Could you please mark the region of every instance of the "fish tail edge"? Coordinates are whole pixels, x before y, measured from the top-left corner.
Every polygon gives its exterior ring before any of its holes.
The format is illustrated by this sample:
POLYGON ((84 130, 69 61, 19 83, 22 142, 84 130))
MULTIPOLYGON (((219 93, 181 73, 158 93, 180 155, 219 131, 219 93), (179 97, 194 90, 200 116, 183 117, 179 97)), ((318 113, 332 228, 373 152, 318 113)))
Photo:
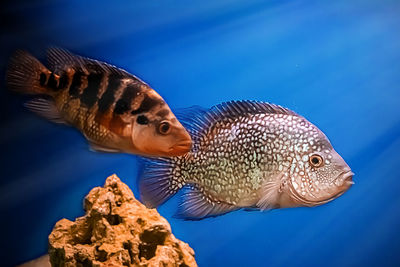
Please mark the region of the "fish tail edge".
POLYGON ((139 160, 139 173, 138 186, 140 194, 140 199, 145 206, 149 208, 155 208, 162 204, 178 192, 184 185, 184 181, 178 177, 174 175, 174 162, 172 158, 155 158, 141 157, 139 160))
POLYGON ((47 91, 45 87, 40 85, 40 79, 42 74, 46 75, 44 78, 48 79, 46 74, 51 72, 36 58, 26 51, 22 50, 17 50, 10 58, 6 72, 6 83, 8 88, 13 91, 18 93, 25 94, 47 94, 47 91))

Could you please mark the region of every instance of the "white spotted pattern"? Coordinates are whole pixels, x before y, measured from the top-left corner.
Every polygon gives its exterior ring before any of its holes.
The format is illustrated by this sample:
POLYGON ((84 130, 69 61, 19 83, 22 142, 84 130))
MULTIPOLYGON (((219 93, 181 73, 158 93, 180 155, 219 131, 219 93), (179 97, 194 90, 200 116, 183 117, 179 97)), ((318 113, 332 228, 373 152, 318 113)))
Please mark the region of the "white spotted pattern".
POLYGON ((334 193, 328 190, 333 180, 343 171, 331 163, 333 159, 333 150, 325 135, 316 127, 301 116, 290 114, 271 114, 255 114, 243 116, 234 119, 230 118, 222 119, 205 129, 189 156, 174 158, 176 164, 173 170, 174 175, 181 177, 182 184, 176 185, 180 187, 185 183, 194 184, 202 188, 208 199, 225 202, 236 206, 245 201, 256 203, 260 197, 259 192, 264 182, 278 182, 276 177, 286 177, 289 183, 284 182, 284 186, 293 188, 295 192, 293 197, 298 203, 306 199, 311 201, 329 197, 334 193), (316 153, 323 154, 328 160, 323 168, 314 168, 309 164, 310 156, 316 153), (284 176, 279 176, 282 172, 284 176))

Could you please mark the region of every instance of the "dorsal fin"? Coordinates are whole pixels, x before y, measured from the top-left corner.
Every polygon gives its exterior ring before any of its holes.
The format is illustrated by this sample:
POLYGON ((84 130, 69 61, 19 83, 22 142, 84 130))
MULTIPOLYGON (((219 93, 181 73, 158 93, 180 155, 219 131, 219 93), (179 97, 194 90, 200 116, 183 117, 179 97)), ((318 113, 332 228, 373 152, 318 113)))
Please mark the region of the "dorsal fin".
POLYGON ((262 114, 266 113, 275 114, 280 114, 293 115, 298 116, 296 113, 288 109, 278 105, 266 102, 258 101, 244 100, 246 101, 231 101, 222 103, 214 106, 210 109, 209 114, 210 119, 215 120, 221 118, 234 118, 250 114, 262 114))
MULTIPOLYGON (((193 107, 184 108, 174 111, 176 117, 186 129, 190 135, 192 139, 194 145, 198 143, 197 141, 200 136, 199 135, 199 134, 203 128, 204 130, 205 124, 204 119, 208 111, 209 110, 199 106, 191 106, 193 107)), ((192 147, 193 150, 196 147, 192 147)))
POLYGON ((54 71, 61 70, 70 67, 78 69, 82 69, 94 72, 108 72, 117 75, 121 76, 121 78, 127 78, 135 80, 145 84, 144 82, 137 77, 120 68, 114 66, 110 64, 96 60, 72 54, 72 53, 64 49, 56 47, 50 47, 47 51, 47 59, 50 69, 54 71))
POLYGON ((233 119, 254 114, 283 114, 296 116, 300 116, 293 111, 278 105, 260 101, 242 100, 244 101, 231 101, 222 103, 214 106, 207 110, 198 106, 182 109, 175 113, 177 118, 188 131, 196 144, 196 139, 200 137, 200 133, 205 129, 207 129, 218 121, 229 119, 233 119))

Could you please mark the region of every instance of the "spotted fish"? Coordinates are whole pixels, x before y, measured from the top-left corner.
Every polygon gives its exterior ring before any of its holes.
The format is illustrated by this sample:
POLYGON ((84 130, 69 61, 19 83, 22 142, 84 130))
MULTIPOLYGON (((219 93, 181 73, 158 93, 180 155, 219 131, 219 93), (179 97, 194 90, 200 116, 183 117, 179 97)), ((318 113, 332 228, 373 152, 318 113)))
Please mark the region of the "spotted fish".
POLYGON ((325 134, 303 117, 288 109, 280 106, 263 102, 249 101, 237 101, 220 104, 209 109, 197 107, 186 109, 179 118, 192 136, 193 144, 191 151, 183 156, 168 158, 143 158, 139 184, 142 202, 149 207, 157 207, 184 187, 184 192, 176 216, 181 218, 194 220, 219 215, 243 208, 249 210, 265 210, 277 208, 320 205, 334 199, 344 193, 353 183, 351 170, 342 158, 333 148, 325 134))
POLYGON ((74 55, 67 51, 57 48, 50 48, 47 54, 49 68, 46 67, 30 54, 24 51, 17 51, 11 59, 6 77, 8 86, 11 90, 21 93, 40 96, 27 103, 27 107, 36 113, 55 122, 64 123, 74 126, 82 132, 89 142, 93 150, 111 152, 121 152, 151 156, 176 156, 181 155, 189 151, 191 146, 191 139, 188 133, 176 118, 162 97, 145 83, 133 75, 123 70, 102 62, 74 55))

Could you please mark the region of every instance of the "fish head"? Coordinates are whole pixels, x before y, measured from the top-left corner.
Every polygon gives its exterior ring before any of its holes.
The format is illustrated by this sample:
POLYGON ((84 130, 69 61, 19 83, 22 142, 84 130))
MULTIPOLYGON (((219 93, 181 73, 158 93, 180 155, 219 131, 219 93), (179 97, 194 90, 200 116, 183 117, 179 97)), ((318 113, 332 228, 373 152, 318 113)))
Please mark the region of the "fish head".
POLYGON ((307 149, 297 149, 296 155, 289 172, 289 178, 290 196, 294 203, 301 206, 315 206, 323 204, 332 200, 338 197, 348 190, 354 183, 352 180, 354 174, 350 168, 340 155, 335 151, 325 134, 316 127, 312 126, 311 131, 305 134, 305 138, 298 140, 297 147, 302 147, 307 149))
POLYGON ((190 151, 192 145, 192 141, 190 136, 186 129, 181 124, 170 110, 163 109, 164 112, 160 112, 153 114, 138 114, 134 120, 132 130, 132 140, 133 144, 140 154, 148 156, 165 156, 163 157, 179 156, 183 155, 190 151))

